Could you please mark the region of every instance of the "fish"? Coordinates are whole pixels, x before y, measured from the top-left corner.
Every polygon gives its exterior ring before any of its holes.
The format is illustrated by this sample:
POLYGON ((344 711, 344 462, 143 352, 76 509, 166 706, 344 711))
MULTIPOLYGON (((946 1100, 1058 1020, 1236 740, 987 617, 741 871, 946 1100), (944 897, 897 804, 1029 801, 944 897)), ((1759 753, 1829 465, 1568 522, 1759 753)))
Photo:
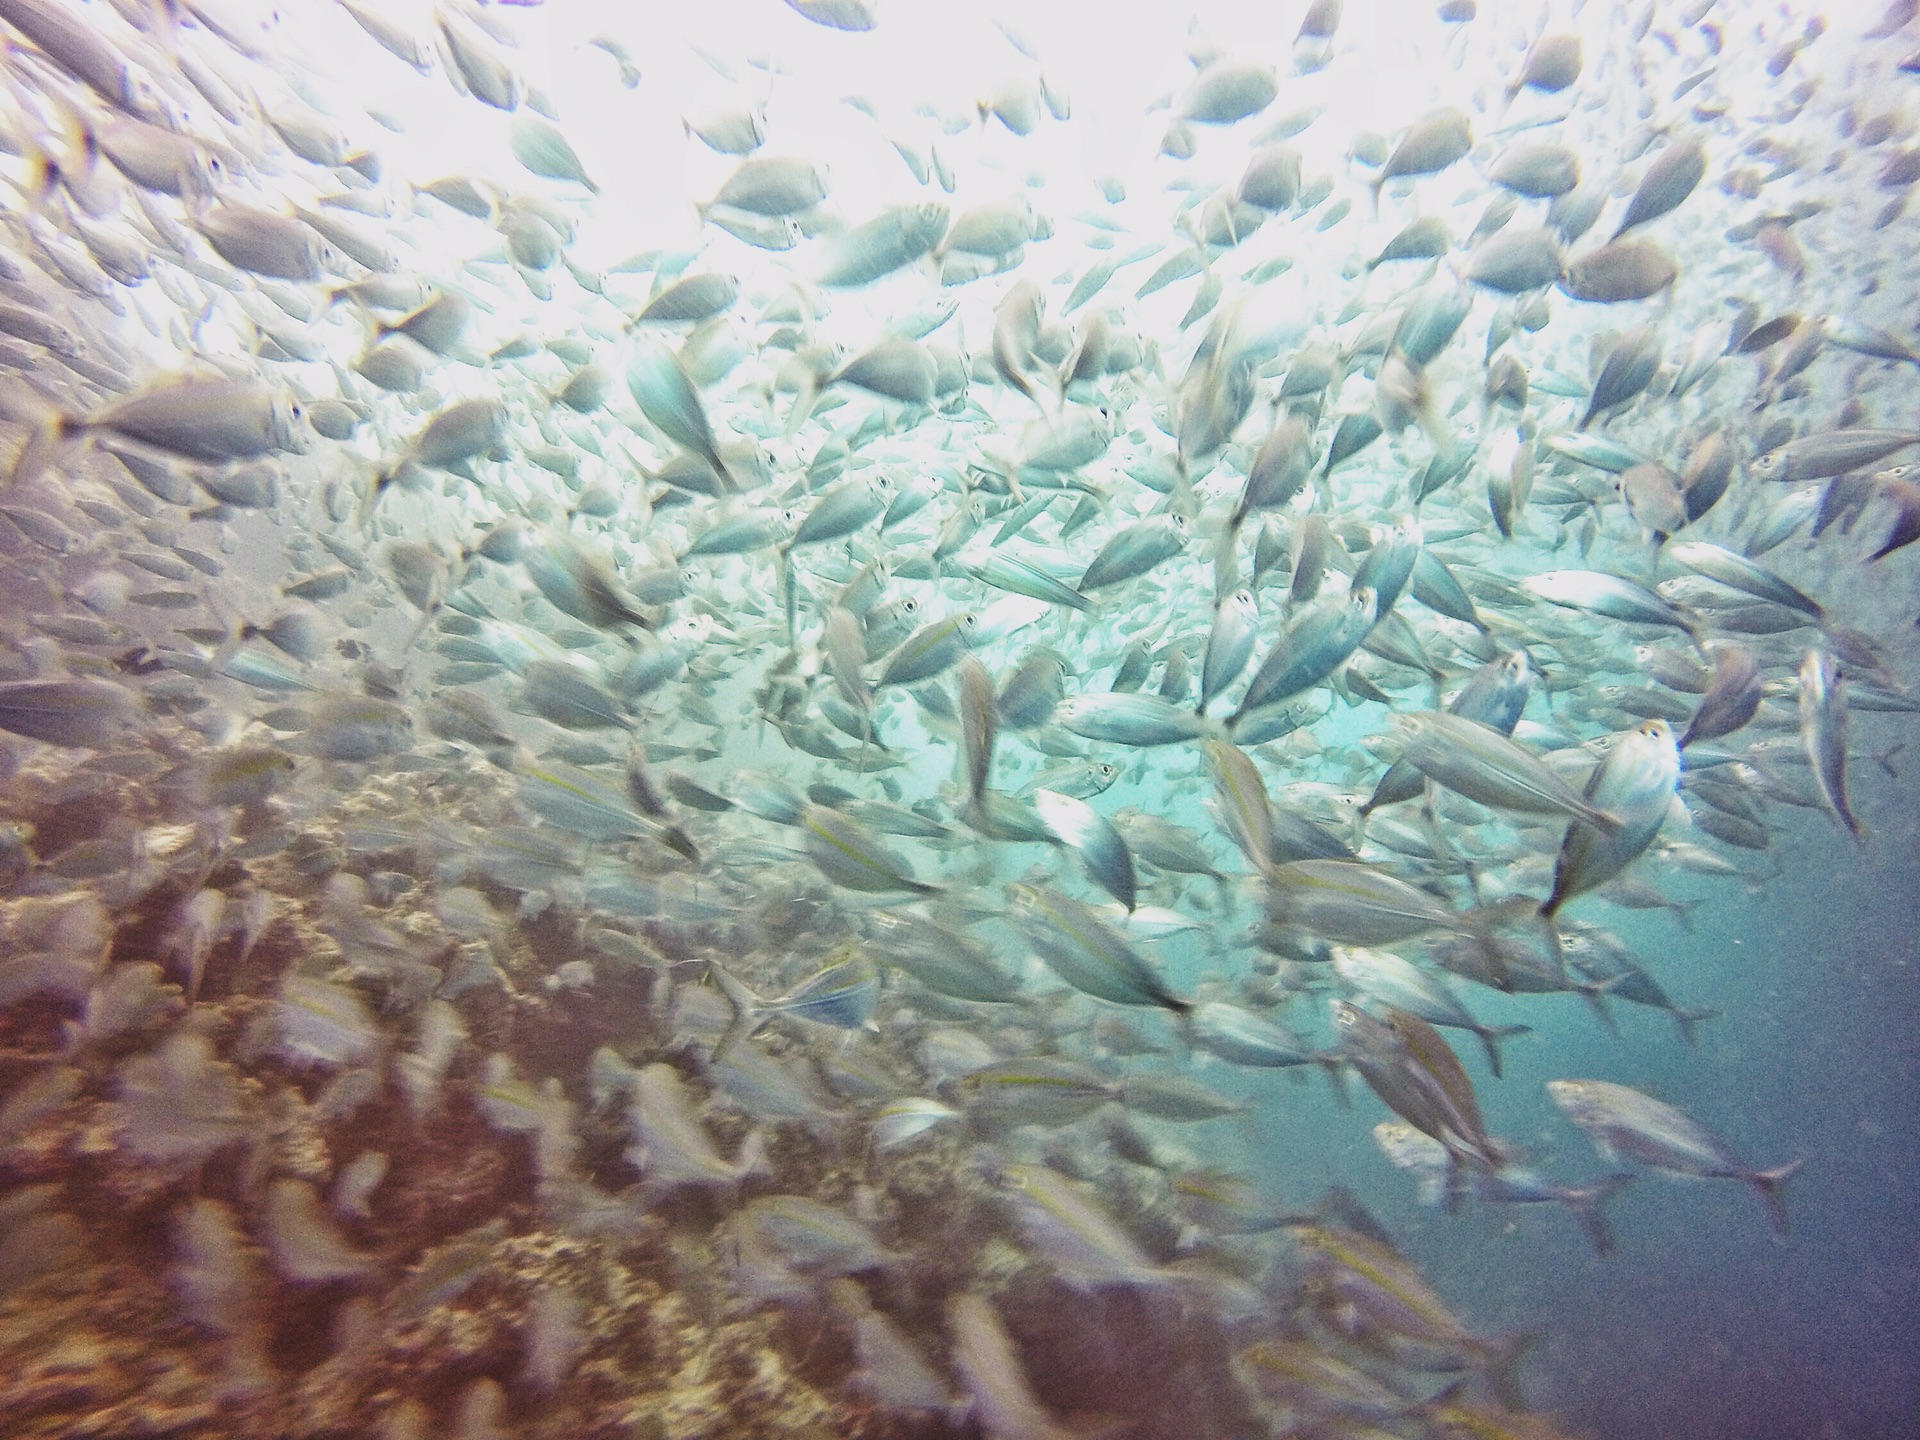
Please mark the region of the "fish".
POLYGON ((785 1285, 793 1275, 813 1280, 843 1277, 893 1264, 902 1257, 880 1245, 865 1225, 835 1208, 805 1195, 760 1195, 743 1205, 735 1218, 740 1270, 745 1288, 757 1293, 786 1293, 785 1285))
POLYGON ((1846 682, 1838 662, 1829 652, 1817 649, 1808 652, 1799 670, 1798 697, 1801 735, 1822 804, 1856 842, 1863 841, 1863 830, 1849 802, 1846 777, 1848 720, 1846 682))
POLYGON ((711 1063, 719 1063, 726 1054, 773 1019, 791 1017, 853 1031, 870 1025, 879 995, 879 974, 872 960, 864 951, 845 946, 841 958, 834 959, 782 996, 764 1000, 716 962, 710 972, 734 1013, 734 1020, 712 1050, 711 1063))
POLYGON ((1268 875, 1267 910, 1276 921, 1332 943, 1372 946, 1391 945, 1436 931, 1473 933, 1474 921, 1458 913, 1433 896, 1378 867, 1357 861, 1329 859, 1294 861, 1274 868, 1268 875))
POLYGON ((1496 293, 1512 295, 1540 289, 1558 282, 1562 273, 1562 261, 1556 236, 1544 228, 1520 229, 1509 226, 1480 243, 1468 256, 1463 272, 1464 278, 1476 285, 1496 293))
MULTIPOLYGON (((1637 397, 1648 385, 1661 362, 1658 332, 1652 325, 1642 325, 1624 333, 1616 340, 1598 374, 1587 410, 1580 423, 1580 429, 1586 429, 1599 414, 1616 409, 1637 397)), ((1627 474, 1641 467, 1636 465, 1628 468, 1627 474)))
POLYGON ((1293 1034, 1250 1010, 1221 1001, 1206 1001, 1196 1005, 1188 1014, 1186 1032, 1194 1045, 1231 1064, 1254 1068, 1292 1068, 1318 1060, 1293 1034))
POLYGON ((1395 718, 1404 738, 1403 757, 1435 782, 1492 808, 1569 815, 1607 837, 1620 837, 1626 825, 1621 817, 1584 800, 1526 749, 1491 726, 1447 712, 1419 712, 1395 718))
POLYGON ((1586 802, 1621 821, 1619 830, 1611 835, 1579 822, 1568 827, 1556 864, 1552 892, 1541 904, 1541 914, 1550 921, 1569 899, 1605 884, 1644 854, 1657 836, 1674 803, 1681 772, 1680 747, 1666 721, 1655 718, 1616 738, 1602 762, 1594 768, 1583 793, 1586 802))
POLYGON ((963 747, 970 801, 977 805, 983 801, 989 780, 999 721, 991 678, 977 657, 968 655, 960 662, 958 691, 963 747))
POLYGON ((1196 713, 1202 715, 1211 701, 1236 680, 1245 669, 1257 639, 1258 621, 1257 601, 1252 591, 1243 588, 1223 598, 1217 607, 1207 643, 1203 665, 1201 694, 1196 713))
POLYGON ((1650 298, 1674 285, 1678 272, 1677 265, 1667 251, 1652 241, 1622 237, 1569 261, 1562 272, 1558 287, 1573 300, 1591 303, 1613 304, 1650 298))
POLYGON ((856 821, 827 806, 807 804, 796 819, 805 834, 806 852, 826 878, 851 890, 875 893, 935 894, 939 887, 917 879, 905 859, 893 852, 856 821))
POLYGON ((1379 1004, 1396 1008, 1436 1025, 1465 1029, 1476 1035, 1486 1050, 1490 1069, 1497 1078, 1503 1073, 1498 1042, 1531 1031, 1527 1026, 1485 1026, 1471 1017, 1457 999, 1443 984, 1403 959, 1388 952, 1336 946, 1331 960, 1337 977, 1379 1004))
POLYGON ((1490 1340, 1475 1336, 1392 1245, 1336 1225, 1308 1225, 1292 1231, 1328 1289, 1328 1300, 1351 1307, 1376 1329, 1408 1339, 1444 1346, 1457 1352, 1468 1363, 1498 1370, 1511 1357, 1520 1337, 1500 1337, 1490 1340))
POLYGON ((1378 597, 1372 589, 1363 586, 1343 596, 1328 598, 1295 615, 1257 668, 1237 708, 1226 722, 1230 730, 1242 725, 1251 714, 1281 704, 1320 683, 1351 656, 1379 620, 1378 597))
MULTIPOLYGON (((1560 1204, 1566 1206, 1583 1228, 1597 1256, 1610 1256, 1617 1248, 1612 1229, 1601 1206, 1633 1180, 1631 1175, 1612 1175, 1592 1186, 1566 1187, 1555 1185, 1530 1167, 1509 1164, 1496 1171, 1474 1176, 1475 1195, 1491 1204, 1560 1204)), ((1421 1204, 1436 1206, 1445 1201, 1451 1163, 1444 1146, 1405 1123, 1384 1122, 1374 1127, 1374 1140, 1392 1163, 1418 1177, 1421 1204)))
POLYGON ((121 738, 137 720, 141 707, 138 695, 109 680, 85 677, 61 680, 21 681, 0 685, 0 730, 53 746, 76 748, 107 748, 121 738))
POLYGON ((1815 434, 1772 448, 1753 459, 1748 471, 1758 478, 1777 481, 1800 481, 1829 478, 1869 466, 1920 441, 1920 432, 1865 429, 1844 429, 1815 434))
POLYGON ((1405 176, 1421 176, 1439 173, 1465 156, 1472 146, 1472 130, 1470 118, 1458 108, 1444 107, 1429 112, 1415 121, 1386 158, 1373 182, 1373 195, 1377 211, 1380 192, 1389 181, 1405 176))
POLYGON ((1043 787, 1034 790, 1029 798, 1041 819, 1063 845, 1076 852, 1092 878, 1130 913, 1137 904, 1137 879, 1130 851, 1114 825, 1082 800, 1043 787))
POLYGON ((1472 1082, 1450 1048, 1429 1023, 1401 1009, 1389 1006, 1384 1018, 1344 1001, 1335 1001, 1333 1013, 1343 1056, 1354 1065, 1383 1103, 1443 1148, 1453 1163, 1448 1173, 1449 1200, 1457 1205, 1458 1189, 1470 1172, 1499 1169, 1508 1159, 1506 1148, 1487 1133, 1472 1082))
POLYGON ((1057 1126, 1071 1123, 1119 1097, 1117 1086, 1098 1072, 1076 1062, 1046 1057, 972 1064, 953 1088, 965 1100, 969 1115, 1006 1126, 1057 1126))
POLYGON ((722 1159, 693 1111, 693 1100, 679 1074, 672 1067, 656 1062, 634 1072, 624 1087, 628 1093, 627 1123, 631 1138, 626 1157, 644 1174, 644 1183, 652 1193, 663 1194, 684 1186, 733 1187, 767 1167, 760 1131, 751 1132, 732 1163, 722 1159))
POLYGON ((1114 692, 1103 693, 1091 692, 1063 699, 1053 710, 1053 721, 1063 729, 1088 739, 1139 747, 1151 747, 1173 744, 1200 737, 1206 733, 1206 720, 1157 695, 1114 692))
POLYGON ((1571 87, 1580 76, 1583 66, 1583 47, 1580 34, 1571 32, 1552 32, 1540 36, 1528 48, 1512 89, 1514 94, 1521 88, 1532 88, 1545 93, 1557 93, 1571 87))
POLYGON ((1525 590, 1552 604, 1582 610, 1631 623, 1669 627, 1682 630, 1697 639, 1697 625, 1682 612, 1645 587, 1623 577, 1583 570, 1554 570, 1525 576, 1520 583, 1525 590))
POLYGON ((829 1303, 851 1326, 858 1369, 850 1385, 888 1409, 901 1411, 944 1410, 953 1402, 946 1382, 894 1322, 875 1307, 857 1281, 843 1276, 831 1281, 825 1289, 829 1303))
POLYGON ((1824 619, 1825 611, 1818 602, 1757 563, 1713 543, 1702 541, 1684 541, 1665 547, 1665 555, 1689 569, 1761 599, 1798 611, 1817 623, 1824 619))
POLYGON ((1053 1419, 1035 1395, 1013 1341, 990 1298, 970 1290, 956 1295, 947 1304, 947 1323, 953 1338, 952 1363, 983 1429, 992 1440, 1064 1440, 1073 1432, 1053 1419))
POLYGON ((1176 514, 1145 521, 1115 534, 1089 564, 1073 588, 1083 594, 1143 575, 1156 566, 1180 553, 1186 542, 1186 525, 1176 514))
POLYGON ((1743 1164, 1722 1139, 1683 1112, 1627 1086, 1602 1080, 1549 1080, 1546 1087, 1555 1104, 1592 1140, 1603 1156, 1628 1159, 1677 1175, 1699 1178, 1735 1178, 1752 1185, 1766 1205, 1773 1230, 1784 1238, 1790 1231, 1783 1191, 1784 1184, 1804 1163, 1798 1159, 1768 1170, 1755 1170, 1743 1164))
POLYGON ((1637 226, 1648 223, 1678 208, 1691 194, 1705 174, 1707 159, 1705 146, 1697 136, 1687 136, 1670 141, 1661 149, 1642 176, 1612 237, 1615 241, 1637 226))
POLYGON ((1011 1211, 1033 1250, 1067 1282, 1082 1290, 1113 1284, 1162 1285, 1170 1280, 1130 1236, 1081 1189, 1046 1166, 1009 1163, 990 1153, 976 1153, 974 1162, 1011 1211))
POLYGON ((106 405, 83 417, 56 413, 48 416, 21 452, 12 471, 16 483, 32 479, 44 470, 68 441, 108 436, 119 437, 172 457, 214 464, 258 458, 278 453, 303 453, 308 446, 302 411, 289 394, 262 380, 191 377, 163 383, 106 405))
POLYGON ((1119 1005, 1159 1007, 1180 1015, 1191 1008, 1190 1003, 1175 994, 1147 958, 1138 952, 1118 929, 1081 902, 1049 887, 1022 885, 1013 887, 1009 917, 1043 961, 1069 984, 1097 998, 1119 1005))
POLYGON ((592 194, 599 194, 599 186, 591 179, 570 142, 558 127, 538 115, 522 113, 515 116, 509 127, 509 148, 515 159, 533 174, 546 178, 579 184, 592 194))

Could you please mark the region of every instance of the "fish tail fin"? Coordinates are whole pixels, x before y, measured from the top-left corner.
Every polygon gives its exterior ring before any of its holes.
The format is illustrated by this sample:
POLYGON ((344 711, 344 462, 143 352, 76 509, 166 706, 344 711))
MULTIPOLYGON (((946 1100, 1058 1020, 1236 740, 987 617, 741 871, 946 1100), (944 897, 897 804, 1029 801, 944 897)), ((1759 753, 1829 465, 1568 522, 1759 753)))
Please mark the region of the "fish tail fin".
POLYGON ((1502 1078, 1503 1072, 1501 1053, 1498 1047, 1501 1041, 1531 1032, 1532 1027, 1521 1024, 1476 1027, 1475 1033, 1485 1049, 1493 1075, 1497 1078, 1502 1078))
POLYGON ((1797 1159, 1783 1165, 1767 1170, 1753 1172, 1745 1177, 1756 1189, 1767 1206, 1770 1220, 1776 1234, 1784 1238, 1790 1234, 1790 1221, 1785 1202, 1784 1185, 1804 1164, 1804 1160, 1797 1159))
POLYGON ((82 428, 79 423, 51 406, 36 424, 16 457, 9 481, 15 485, 35 479, 50 467, 61 450, 82 428))
MULTIPOLYGON (((978 807, 983 804, 991 772, 994 754, 997 747, 997 730, 989 730, 987 735, 984 760, 977 773, 970 773, 968 777, 969 787, 969 807, 978 807)), ((870 731, 872 723, 870 714, 867 723, 870 731)))
POLYGON ((662 826, 656 838, 665 846, 697 866, 702 863, 702 856, 696 844, 680 825, 662 826))
POLYGON ((775 577, 786 622, 789 648, 798 659, 797 633, 797 600, 790 557, 791 545, 784 545, 775 549, 774 556, 775 577))
POLYGON ((743 1141, 733 1165, 737 1184, 755 1176, 770 1176, 775 1173, 769 1154, 764 1128, 756 1126, 743 1141))
POLYGON ((33 215, 44 216, 63 185, 63 169, 57 158, 46 148, 28 139, 23 142, 25 152, 22 178, 8 182, 20 195, 33 215))
POLYGON ((1063 410, 1068 398, 1069 389, 1084 358, 1084 339, 1070 348, 1060 364, 1051 370, 1050 378, 1063 410))
POLYGON ((1523 1411, 1526 1407, 1518 1376, 1519 1363, 1538 1338, 1537 1333, 1527 1330, 1517 1330, 1480 1342, 1483 1369, 1486 1381, 1497 1402, 1511 1410, 1523 1411))
POLYGON ((874 740, 874 718, 870 710, 863 716, 862 735, 854 766, 856 773, 864 775, 868 755, 874 740))
POLYGON ((1612 1255, 1616 1248, 1614 1234, 1603 1208, 1606 1201, 1633 1182, 1635 1176, 1628 1174, 1616 1174, 1605 1178, 1594 1185, 1564 1191, 1562 1198, 1587 1236, 1596 1254, 1603 1257, 1612 1255))
POLYGON ((147 0, 142 7, 153 21, 151 30, 162 50, 171 59, 177 59, 179 48, 179 34, 182 22, 182 6, 178 0, 147 0))
POLYGON ((1222 531, 1215 548, 1213 560, 1214 592, 1216 597, 1228 595, 1237 559, 1237 540, 1240 521, 1236 518, 1229 521, 1222 531))
POLYGON ((1459 1215, 1470 1190, 1470 1178, 1466 1167, 1462 1164, 1459 1156, 1449 1149, 1446 1156, 1446 1169, 1441 1185, 1444 1208, 1449 1215, 1459 1215))
POLYGON ((1710 1008, 1676 1008, 1670 1012, 1685 1042, 1691 1047, 1697 1045, 1696 1027, 1700 1022, 1719 1017, 1721 1012, 1710 1008))
POLYGON ((359 526, 364 532, 370 525, 375 511, 385 492, 394 482, 396 469, 383 467, 375 473, 359 512, 358 519, 359 526))
POLYGON ((1342 1109, 1351 1109, 1351 1097, 1346 1083, 1345 1068, 1348 1062, 1345 1055, 1338 1052, 1331 1051, 1318 1053, 1312 1057, 1326 1075, 1335 1097, 1342 1109))
POLYGON ((55 127, 64 139, 68 158, 64 163, 38 140, 30 136, 24 137, 25 176, 23 182, 14 182, 36 214, 44 214, 56 193, 64 186, 68 173, 81 180, 92 177, 101 153, 92 126, 81 109, 57 91, 49 90, 58 116, 55 127))
POLYGON ((747 986, 718 963, 709 963, 708 970, 731 1010, 731 1018, 727 1028, 712 1050, 709 1064, 717 1064, 740 1043, 750 1037, 766 1017, 761 999, 747 986))
POLYGON ((1081 358, 1079 346, 1070 346, 1066 354, 1058 365, 1047 366, 1043 364, 1041 370, 1054 400, 1053 412, 1056 418, 1064 414, 1070 383, 1081 358))
POLYGON ((1372 812, 1371 802, 1360 804, 1355 810, 1350 832, 1349 846, 1357 855, 1365 842, 1366 828, 1372 812))
POLYGON ((1706 645, 1706 636, 1698 620, 1683 620, 1683 628, 1699 657, 1711 668, 1713 664, 1713 658, 1706 645))
POLYGON ((1553 960, 1557 970, 1563 975, 1566 973, 1566 953, 1562 935, 1554 915, 1543 910, 1540 916, 1553 960))
POLYGON ((1869 839, 1869 833, 1852 812, 1850 807, 1842 807, 1840 811, 1840 819, 1856 845, 1865 848, 1869 839))
POLYGON ((1437 456, 1451 456, 1457 442, 1454 434, 1438 404, 1430 398, 1421 404, 1416 414, 1416 423, 1435 451, 1437 456))
POLYGON ((795 436, 798 430, 810 417, 818 401, 820 390, 819 384, 809 377, 803 381, 796 391, 796 396, 785 423, 784 433, 789 441, 795 436))

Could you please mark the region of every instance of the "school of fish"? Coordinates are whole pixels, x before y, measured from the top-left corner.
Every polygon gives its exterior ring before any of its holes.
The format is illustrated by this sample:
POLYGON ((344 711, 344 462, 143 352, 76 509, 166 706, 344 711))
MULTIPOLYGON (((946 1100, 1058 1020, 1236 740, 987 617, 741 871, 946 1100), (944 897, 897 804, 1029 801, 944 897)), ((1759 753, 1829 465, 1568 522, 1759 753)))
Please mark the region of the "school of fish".
POLYGON ((1276 1189, 1240 1127, 1294 1083, 1332 1086, 1426 1205, 1560 1207, 1604 1256, 1612 1198, 1641 1175, 1737 1182, 1783 1238, 1797 1156, 1740 1154, 1715 1123, 1618 1081, 1566 1076, 1547 1088, 1571 1127, 1553 1156, 1502 1137, 1502 1049, 1542 1037, 1475 1017, 1475 991, 1664 1009, 1685 1042, 1713 1018, 1607 927, 1608 917, 1763 885, 1780 814, 1821 816, 1838 848, 1874 844, 1875 771, 1897 764, 1913 623, 1892 588, 1920 531, 1911 320, 1875 278, 1910 264, 1906 207, 1920 164, 1897 108, 1920 65, 1914 0, 1828 25, 1787 5, 1420 0, 1397 10, 1424 81, 1349 125, 1339 98, 1368 68, 1373 5, 1292 0, 1264 49, 1190 29, 1112 169, 1041 170, 1027 151, 1101 125, 1075 108, 1067 61, 971 12, 998 70, 945 78, 965 100, 831 99, 848 154, 801 149, 783 131, 819 47, 880 44, 909 0, 747 0, 720 6, 735 48, 690 44, 612 6, 605 32, 554 43, 571 1, 0 0, 0 224, 0 1304, 45 1322, 0 1347, 9 1434, 1309 1436, 1549 1437, 1569 1432, 1526 1402, 1522 1335, 1484 1333, 1439 1295, 1352 1193, 1276 1189), (575 103, 638 104, 671 73, 713 103, 619 137, 569 127, 575 103), (422 122, 489 137, 488 167, 413 173, 397 160, 422 122), (645 199, 661 233, 623 219, 621 168, 667 148, 699 189, 645 199), (1818 84, 1804 58, 1846 45, 1849 86, 1818 84), (330 53, 391 104, 352 104, 330 53))

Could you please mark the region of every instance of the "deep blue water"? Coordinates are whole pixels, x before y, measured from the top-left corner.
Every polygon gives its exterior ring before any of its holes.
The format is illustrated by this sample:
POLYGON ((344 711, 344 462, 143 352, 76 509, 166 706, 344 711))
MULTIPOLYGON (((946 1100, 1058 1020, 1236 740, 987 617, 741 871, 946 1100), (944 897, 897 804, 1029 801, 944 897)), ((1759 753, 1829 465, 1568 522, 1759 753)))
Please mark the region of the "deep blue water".
POLYGON ((1320 1089, 1289 1091, 1271 1117, 1271 1172, 1300 1200, 1336 1177, 1357 1186, 1446 1294, 1483 1326, 1535 1331, 1527 1393, 1581 1431, 1615 1440, 1911 1437, 1920 1421, 1920 1035, 1920 878, 1907 821, 1916 792, 1910 769, 1897 784, 1876 776, 1875 837, 1862 851, 1818 814, 1782 826, 1777 845, 1785 873, 1753 895, 1699 886, 1711 899, 1694 913, 1691 934, 1666 916, 1632 917, 1619 926, 1679 1003, 1720 1009, 1689 1049, 1662 1012, 1613 1003, 1619 1035, 1607 1034, 1577 997, 1531 997, 1522 1005, 1475 989, 1466 998, 1482 1020, 1533 1023, 1535 1032, 1505 1045, 1505 1080, 1493 1081, 1476 1047, 1460 1046, 1495 1130, 1551 1152, 1553 1174, 1566 1183, 1607 1170, 1546 1099, 1542 1081, 1571 1075, 1628 1082, 1712 1124, 1755 1166, 1806 1160, 1788 1187, 1793 1235, 1776 1240, 1757 1196, 1742 1184, 1643 1177, 1608 1205, 1620 1248, 1610 1259, 1592 1255, 1572 1220, 1553 1207, 1468 1207, 1459 1215, 1420 1209, 1365 1132, 1386 1111, 1362 1091, 1346 1115, 1320 1089))

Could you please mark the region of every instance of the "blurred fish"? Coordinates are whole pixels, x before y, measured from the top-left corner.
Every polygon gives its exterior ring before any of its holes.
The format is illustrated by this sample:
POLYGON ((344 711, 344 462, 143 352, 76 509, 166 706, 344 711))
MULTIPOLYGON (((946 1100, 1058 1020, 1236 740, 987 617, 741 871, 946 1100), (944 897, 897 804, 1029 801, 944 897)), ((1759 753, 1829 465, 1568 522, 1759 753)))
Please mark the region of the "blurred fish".
POLYGON ((1569 1119, 1587 1133, 1604 1158, 1628 1158, 1672 1174, 1701 1178, 1736 1178, 1752 1185, 1767 1205, 1771 1224, 1784 1237, 1790 1229, 1782 1191, 1784 1184, 1804 1163, 1796 1160, 1770 1170, 1753 1170, 1739 1161, 1723 1140, 1677 1109, 1626 1086, 1594 1080, 1557 1080, 1547 1082, 1548 1093, 1569 1119))

